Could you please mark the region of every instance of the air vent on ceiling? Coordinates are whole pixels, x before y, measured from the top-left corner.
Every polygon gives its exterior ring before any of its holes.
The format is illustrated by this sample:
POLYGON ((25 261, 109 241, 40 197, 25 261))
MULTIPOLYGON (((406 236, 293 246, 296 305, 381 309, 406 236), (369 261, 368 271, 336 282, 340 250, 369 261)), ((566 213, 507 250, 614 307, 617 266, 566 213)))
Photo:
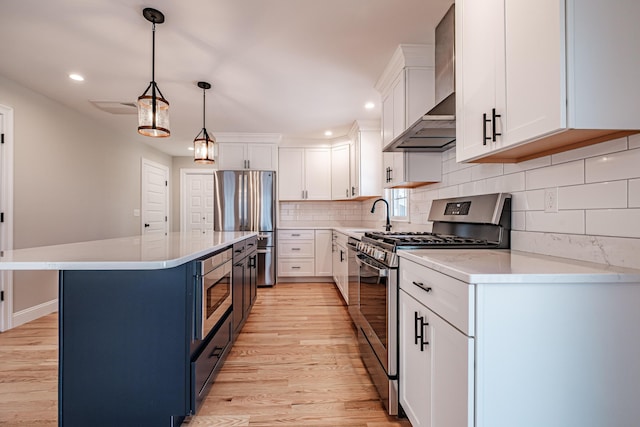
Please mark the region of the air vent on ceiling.
POLYGON ((104 101, 98 101, 90 100, 90 103, 99 109, 108 113, 113 114, 137 114, 137 105, 133 102, 104 101))

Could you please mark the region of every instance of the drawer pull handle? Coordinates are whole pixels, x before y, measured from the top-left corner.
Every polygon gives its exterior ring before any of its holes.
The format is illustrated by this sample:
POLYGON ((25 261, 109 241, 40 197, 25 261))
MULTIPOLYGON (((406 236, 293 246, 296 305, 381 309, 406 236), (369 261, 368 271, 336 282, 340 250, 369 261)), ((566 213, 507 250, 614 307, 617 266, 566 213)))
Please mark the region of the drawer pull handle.
POLYGON ((298 237, 301 235, 299 234, 291 234, 292 237, 298 237))
POLYGON ((302 267, 298 266, 293 266, 290 268, 295 269, 299 269, 302 267))
POLYGON ((432 291, 432 287, 428 287, 423 284, 425 283, 417 282, 413 281, 412 283, 417 286, 423 289, 428 293, 429 293, 432 291))
POLYGON ((297 251, 301 250, 301 248, 291 248, 292 251, 297 251))

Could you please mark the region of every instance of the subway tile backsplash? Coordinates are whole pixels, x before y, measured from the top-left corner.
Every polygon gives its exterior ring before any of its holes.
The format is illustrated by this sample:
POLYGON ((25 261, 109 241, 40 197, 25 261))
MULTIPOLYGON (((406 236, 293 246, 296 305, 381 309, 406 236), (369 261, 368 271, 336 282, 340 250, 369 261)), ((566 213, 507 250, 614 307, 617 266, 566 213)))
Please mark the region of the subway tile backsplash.
MULTIPOLYGON (((432 199, 498 192, 509 192, 513 195, 512 242, 513 249, 625 267, 640 268, 640 134, 515 164, 458 164, 455 160, 455 148, 443 153, 443 181, 410 190, 410 221, 406 223, 393 223, 394 230, 431 230, 431 225, 427 220, 432 199), (545 190, 558 188, 558 212, 545 212, 544 199, 545 190)), ((375 214, 369 213, 372 201, 357 202, 281 202, 280 207, 280 224, 284 226, 347 226, 382 227, 384 220, 384 209, 377 209, 375 214)))

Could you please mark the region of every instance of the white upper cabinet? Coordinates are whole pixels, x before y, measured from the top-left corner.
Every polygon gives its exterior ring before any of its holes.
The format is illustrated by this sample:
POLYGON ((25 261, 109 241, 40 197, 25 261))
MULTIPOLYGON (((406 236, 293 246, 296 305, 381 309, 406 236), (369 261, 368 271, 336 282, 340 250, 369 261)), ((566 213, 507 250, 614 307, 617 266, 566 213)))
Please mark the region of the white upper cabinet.
POLYGON ((245 169, 258 170, 277 170, 277 144, 247 143, 218 143, 218 162, 217 160, 218 169, 225 170, 241 170, 245 169))
MULTIPOLYGON (((400 45, 391 59, 375 87, 382 96, 382 146, 385 147, 434 106, 435 94, 434 61, 434 45, 400 45)), ((382 160, 382 184, 384 188, 403 187, 412 187, 441 181, 441 153, 393 152, 384 152, 382 160)))
POLYGON ((331 200, 331 150, 327 148, 279 148, 279 163, 283 166, 279 173, 278 186, 280 200, 331 200))
POLYGON ((376 89, 381 94, 382 102, 382 143, 383 147, 387 146, 392 140, 403 132, 414 122, 434 106, 435 99, 434 60, 434 45, 416 45, 404 44, 399 46, 376 84, 376 89))
POLYGON ((409 188, 437 182, 441 181, 442 175, 442 153, 404 152, 385 152, 383 155, 383 188, 409 188))
POLYGON ((345 200, 350 198, 350 144, 344 144, 331 147, 331 195, 333 200, 345 200))
POLYGON ((349 134, 350 138, 352 142, 351 147, 350 162, 350 197, 353 199, 363 199, 375 197, 380 197, 382 194, 381 177, 382 166, 381 133, 378 121, 372 122, 362 120, 354 122, 349 134))
POLYGON ((522 161, 636 133, 640 126, 640 86, 636 75, 640 65, 640 56, 631 53, 637 50, 637 22, 640 17, 640 2, 621 0, 606 2, 595 0, 568 1, 562 0, 543 0, 534 2, 459 0, 456 4, 456 118, 457 124, 456 149, 457 161, 507 162, 522 161))

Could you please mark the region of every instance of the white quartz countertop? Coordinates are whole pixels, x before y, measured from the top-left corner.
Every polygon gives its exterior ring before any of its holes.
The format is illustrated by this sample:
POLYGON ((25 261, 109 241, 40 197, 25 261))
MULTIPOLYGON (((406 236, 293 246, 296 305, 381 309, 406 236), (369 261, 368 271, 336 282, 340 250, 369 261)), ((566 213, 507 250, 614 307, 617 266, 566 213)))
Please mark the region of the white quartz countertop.
POLYGON ((423 249, 421 250, 399 250, 398 254, 401 259, 400 269, 402 266, 402 258, 413 261, 419 264, 468 283, 483 284, 492 283, 496 284, 505 283, 515 284, 520 283, 640 283, 640 270, 630 269, 555 257, 510 250, 466 250, 444 249, 423 249))
POLYGON ((257 234, 253 232, 215 232, 194 236, 189 233, 174 232, 167 235, 145 235, 31 248, 5 251, 0 254, 0 270, 143 270, 171 268, 206 255, 257 234))

